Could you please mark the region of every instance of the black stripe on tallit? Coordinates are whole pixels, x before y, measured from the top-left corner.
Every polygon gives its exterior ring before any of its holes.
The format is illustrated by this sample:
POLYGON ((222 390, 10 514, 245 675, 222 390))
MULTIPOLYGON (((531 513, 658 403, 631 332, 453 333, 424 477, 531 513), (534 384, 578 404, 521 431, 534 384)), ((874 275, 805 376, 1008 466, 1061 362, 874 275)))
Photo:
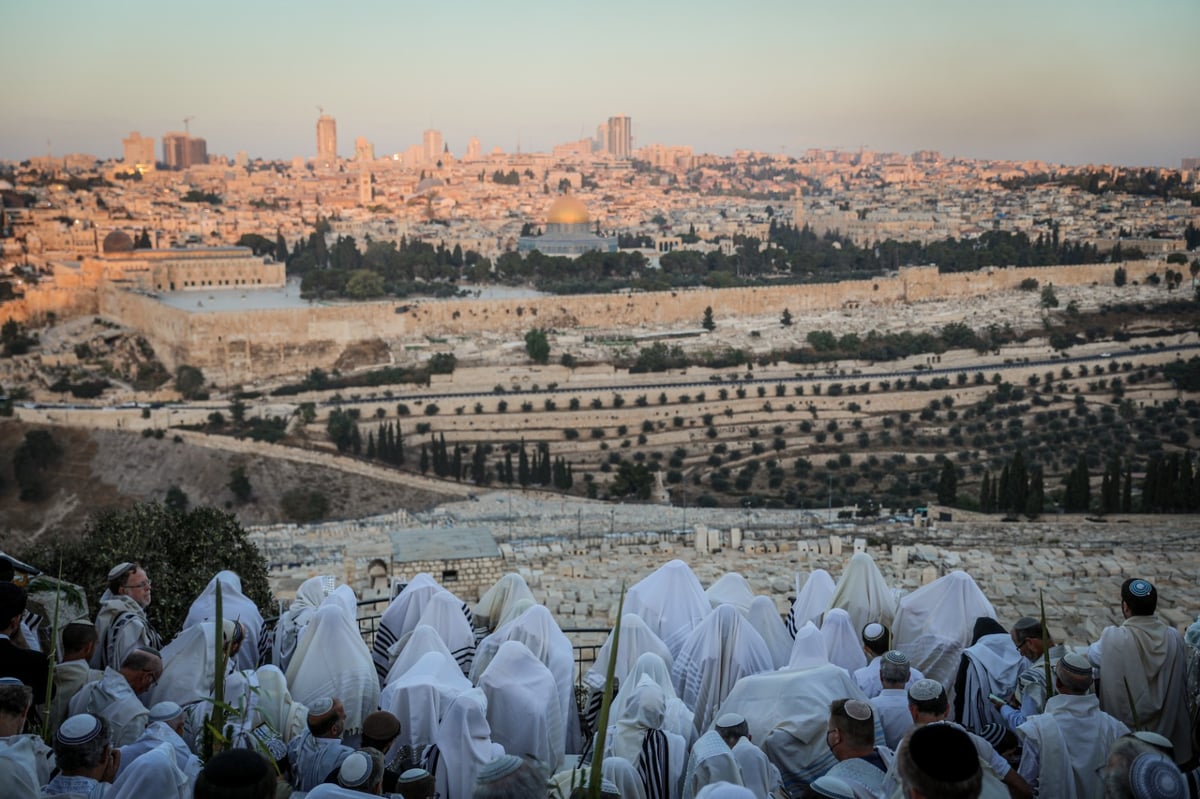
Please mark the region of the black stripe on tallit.
POLYGON ((645 733, 637 765, 637 772, 641 780, 647 799, 670 799, 669 758, 667 737, 661 730, 650 729, 645 733))

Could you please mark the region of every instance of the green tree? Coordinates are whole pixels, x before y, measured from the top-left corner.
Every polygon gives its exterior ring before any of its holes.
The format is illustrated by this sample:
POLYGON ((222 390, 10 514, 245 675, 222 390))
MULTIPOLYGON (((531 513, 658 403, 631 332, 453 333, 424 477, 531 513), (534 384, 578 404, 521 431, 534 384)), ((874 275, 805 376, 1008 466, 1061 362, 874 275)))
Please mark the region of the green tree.
POLYGON ((185 513, 190 503, 190 500, 186 493, 177 485, 171 485, 168 489, 165 496, 164 503, 168 508, 180 513, 185 513))
POLYGON ((649 499, 654 482, 653 474, 645 464, 622 460, 610 485, 610 493, 616 497, 634 497, 642 500, 649 499))
POLYGON ((1127 272, 1123 266, 1115 267, 1113 280, 1115 287, 1123 287, 1127 281, 1127 272))
POLYGON ((1048 284, 1042 290, 1040 303, 1042 308, 1050 309, 1055 308, 1060 305, 1052 284, 1048 284))
POLYGON ((302 523, 317 521, 324 518, 327 514, 329 509, 329 502, 327 497, 318 490, 309 488, 300 487, 287 490, 281 498, 281 509, 286 517, 292 521, 302 523))
POLYGON ((252 487, 244 467, 240 465, 235 467, 231 470, 229 483, 227 485, 236 498, 238 502, 244 503, 252 496, 252 487))
POLYGON ((345 294, 352 299, 362 300, 382 296, 385 292, 385 286, 383 277, 377 273, 363 269, 352 271, 346 283, 345 294))
POLYGON ((205 382, 205 377, 199 368, 184 364, 177 367, 175 379, 175 388, 184 399, 190 400, 201 399, 205 382))
POLYGON ((351 448, 357 431, 357 422, 348 412, 339 408, 331 411, 327 424, 327 434, 339 451, 343 452, 351 448))
POLYGON ((711 306, 708 306, 704 309, 702 321, 702 327, 707 331, 711 331, 715 329, 716 325, 713 316, 713 310, 711 306))
POLYGON ((525 333, 525 345, 527 354, 532 361, 539 364, 544 364, 548 362, 550 353, 550 345, 547 337, 545 331, 539 328, 534 328, 525 333))
POLYGON ((790 327, 793 323, 793 317, 789 310, 786 307, 781 314, 780 322, 782 327, 790 327))
POLYGON ((24 439, 13 454, 12 465, 15 480, 20 490, 19 497, 20 501, 33 502, 40 501, 45 495, 45 487, 43 481, 43 472, 61 459, 62 449, 48 430, 32 430, 25 433, 24 439))
POLYGON ((937 491, 938 503, 942 505, 951 506, 956 502, 958 477, 957 470, 953 463, 947 459, 943 464, 938 483, 937 491))

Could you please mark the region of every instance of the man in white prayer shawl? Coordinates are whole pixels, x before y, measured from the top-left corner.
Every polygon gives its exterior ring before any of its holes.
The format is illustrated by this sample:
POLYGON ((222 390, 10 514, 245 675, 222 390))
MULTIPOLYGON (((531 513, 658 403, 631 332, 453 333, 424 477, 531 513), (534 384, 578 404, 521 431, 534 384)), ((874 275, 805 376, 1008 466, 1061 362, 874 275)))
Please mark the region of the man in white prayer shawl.
POLYGON ((739 679, 774 669, 773 661, 764 641, 750 623, 732 605, 723 605, 717 608, 694 629, 681 646, 672 669, 672 678, 681 699, 692 708, 697 735, 708 728, 722 703, 739 679))
POLYGON ((1123 625, 1104 628, 1100 641, 1089 647, 1088 658, 1098 670, 1100 708, 1127 724, 1158 733, 1171 740, 1177 764, 1187 763, 1192 758, 1192 745, 1188 714, 1186 679, 1186 654, 1183 640, 1178 631, 1164 623, 1156 614, 1157 590, 1145 579, 1135 578, 1125 581, 1121 588, 1123 625))
POLYGON ((84 686, 70 702, 71 715, 90 714, 104 719, 109 729, 109 742, 115 747, 133 743, 143 732, 148 722, 148 710, 138 697, 147 691, 162 674, 162 662, 157 652, 136 648, 127 655, 119 671, 107 666, 102 678, 84 686))
POLYGON ((306 579, 298 588, 295 598, 286 610, 281 615, 276 627, 273 654, 273 663, 286 673, 296 646, 303 631, 325 598, 332 594, 336 585, 336 579, 328 574, 306 579))
POLYGON ((682 786, 682 799, 694 799, 705 787, 718 782, 723 782, 738 786, 742 786, 740 769, 730 747, 714 728, 700 736, 692 748, 689 758, 682 786))
POLYGON ((174 750, 168 742, 162 742, 137 758, 130 766, 122 770, 114 780, 110 791, 105 795, 106 799, 147 799, 151 797, 158 799, 192 799, 192 779, 178 767, 174 750))
POLYGON ((471 682, 464 677, 453 659, 438 651, 431 651, 422 656, 418 662, 385 686, 380 699, 381 708, 404 720, 394 746, 409 746, 418 756, 424 748, 433 744, 439 722, 445 710, 458 695, 472 688, 471 682))
POLYGON ((760 595, 751 602, 748 619, 767 645, 775 668, 780 668, 786 665, 790 656, 793 638, 783 622, 773 599, 760 595))
POLYGON ((34 796, 48 780, 54 767, 54 759, 51 751, 38 734, 22 734, 32 702, 33 693, 31 688, 14 677, 1 677, 0 682, 0 785, 6 785, 15 796, 34 796))
POLYGON ((473 615, 475 627, 483 631, 484 635, 493 632, 501 623, 507 609, 514 603, 524 599, 534 602, 534 597, 523 577, 516 573, 508 573, 502 577, 482 595, 479 601, 475 606, 473 615))
POLYGON ((388 650, 391 663, 385 683, 385 687, 414 666, 425 655, 434 651, 444 654, 447 659, 454 660, 453 656, 443 640, 433 628, 427 625, 420 625, 397 642, 388 650))
POLYGON ((293 697, 299 702, 311 708, 311 703, 322 697, 337 696, 344 705, 346 733, 353 734, 360 732, 363 719, 378 707, 380 688, 370 653, 361 637, 356 623, 341 604, 327 602, 322 604, 306 627, 291 660, 286 675, 293 697))
POLYGON ((665 697, 661 688, 647 675, 636 685, 626 686, 627 698, 622 714, 608 730, 606 755, 622 758, 634 765, 641 781, 642 793, 647 799, 678 799, 678 789, 687 754, 685 738, 662 729, 665 710, 665 697))
POLYGON ((161 649, 162 640, 147 618, 145 609, 152 603, 151 581, 144 569, 136 562, 124 562, 112 568, 107 576, 107 587, 100 599, 100 606, 95 621, 99 641, 90 665, 98 670, 108 667, 118 668, 130 652, 139 647, 161 649))
MULTIPOLYGON (((757 741, 770 762, 779 770, 783 787, 791 796, 799 796, 807 785, 830 768, 837 761, 826 745, 826 727, 831 701, 841 698, 866 699, 845 670, 828 662, 819 630, 809 622, 798 631, 789 666, 781 670, 749 676, 739 680, 720 707, 721 714, 736 713, 746 718, 751 738, 757 741)), ((877 743, 884 744, 881 729, 877 743)))
POLYGON ((755 795, 756 799, 769 799, 781 785, 779 770, 769 762, 763 752, 752 742, 748 725, 744 717, 735 713, 725 713, 716 720, 714 728, 730 747, 738 766, 743 785, 755 795))
MULTIPOLYGON (((654 634, 640 617, 633 614, 624 614, 620 623, 620 641, 613 673, 614 681, 614 701, 620 694, 620 688, 625 685, 628 674, 639 657, 646 652, 655 652, 667 663, 674 662, 670 651, 662 641, 654 634)), ((582 680, 587 691, 582 719, 585 735, 594 733, 603 697, 607 669, 612 656, 612 642, 617 630, 614 626, 582 680)))
POLYGON ((854 699, 838 699, 831 703, 826 737, 827 745, 837 761, 825 774, 852 785, 856 797, 864 799, 884 799, 885 795, 883 787, 886 775, 893 762, 893 753, 888 747, 875 745, 876 717, 869 703, 854 699))
POLYGON ((818 568, 810 574, 801 588, 799 582, 799 574, 797 574, 797 595, 789 611, 786 623, 790 636, 794 639, 799 629, 809 622, 819 625, 821 618, 834 595, 836 588, 834 581, 827 571, 818 568))
POLYGON ((624 603, 624 612, 639 615, 675 655, 695 626, 711 612, 711 606, 698 580, 686 563, 676 559, 667 563, 628 589, 624 603))
POLYGON ((1016 689, 1018 679, 1023 670, 1023 659, 1013 643, 1011 635, 994 619, 982 616, 976 622, 973 645, 963 652, 961 666, 955 684, 954 704, 956 720, 971 732, 979 733, 988 723, 1004 724, 1004 719, 989 696, 1010 697, 1016 689))
POLYGON ((856 633, 869 622, 876 621, 886 626, 892 626, 897 607, 896 594, 888 584, 871 556, 864 552, 854 553, 841 576, 829 604, 829 608, 841 608, 849 614, 852 628, 856 633))
POLYGON ((133 743, 120 748, 120 759, 117 775, 118 779, 137 759, 166 743, 171 749, 177 766, 189 781, 189 786, 199 773, 203 764, 191 751, 182 737, 185 719, 185 712, 178 704, 171 702, 162 702, 152 706, 149 711, 150 722, 141 736, 133 743))
POLYGON ((858 634, 852 625, 849 614, 841 608, 831 608, 824 616, 821 626, 822 637, 825 642, 827 656, 830 662, 843 668, 851 675, 867 665, 858 634))
POLYGON ((1128 727, 1100 709, 1098 698, 1090 692, 1092 681, 1092 668, 1086 657, 1075 653, 1068 653, 1059 662, 1055 670, 1055 695, 1047 701, 1044 713, 1031 717, 1016 730, 1024 743, 1018 772, 1042 796, 1052 796, 1061 799, 1084 799, 1103 795, 1104 785, 1101 769, 1107 763, 1110 746, 1129 731, 1128 727))
POLYGON ((185 619, 182 629, 187 629, 199 623, 216 621, 216 590, 219 581, 222 595, 222 611, 224 620, 234 620, 242 625, 244 637, 234 656, 236 668, 240 670, 253 669, 258 666, 259 652, 259 640, 264 620, 256 604, 243 593, 241 578, 233 571, 225 570, 216 574, 193 602, 185 619))
MULTIPOLYGON (((886 627, 877 623, 870 623, 862 629, 863 651, 868 660, 867 665, 853 672, 854 681, 869 699, 876 697, 884 690, 880 674, 883 655, 888 652, 891 639, 890 633, 886 627)), ((904 662, 909 666, 909 677, 904 689, 913 682, 924 678, 924 674, 912 667, 910 659, 904 654, 904 662)))
POLYGON ((534 758, 548 775, 560 769, 565 753, 565 735, 563 714, 554 677, 548 668, 522 643, 511 639, 503 643, 478 680, 478 687, 482 689, 487 699, 487 717, 493 740, 503 746, 506 752, 534 758))
POLYGON ((554 676, 562 729, 565 735, 566 752, 577 753, 583 748, 574 691, 575 677, 574 650, 570 642, 545 606, 533 605, 518 617, 507 622, 480 642, 472 666, 471 679, 479 685, 479 675, 485 671, 501 646, 508 641, 520 641, 554 676))
POLYGON ((334 780, 343 761, 356 750, 341 743, 345 729, 345 713, 341 702, 335 698, 325 697, 313 701, 309 709, 306 730, 290 742, 287 749, 291 772, 292 783, 298 791, 311 791, 315 786, 334 780))
MULTIPOLYGON (((184 706, 212 697, 215 684, 215 662, 216 628, 214 622, 202 622, 185 629, 162 650, 163 673, 147 695, 150 704, 168 701, 184 706)), ((235 623, 228 619, 223 626, 223 641, 228 653, 236 632, 235 623)), ((235 668, 234 658, 227 660, 227 677, 235 668)))
POLYGON ((89 660, 97 647, 98 637, 94 625, 90 620, 82 619, 65 625, 61 630, 62 658, 53 671, 54 693, 50 709, 51 729, 56 729, 69 713, 69 702, 84 685, 103 676, 103 672, 90 668, 89 660))
MULTIPOLYGON (((371 651, 380 686, 384 683, 389 667, 388 651, 394 644, 420 624, 422 615, 432 598, 441 593, 450 593, 427 573, 418 573, 391 602, 382 614, 371 651)), ((470 607, 454 596, 460 607, 469 629, 472 622, 470 607)), ((453 654, 459 644, 446 641, 453 654)))
POLYGON ((418 626, 428 626, 434 629, 450 651, 464 676, 470 673, 476 649, 476 642, 474 630, 462 611, 463 602, 446 590, 433 595, 426 604, 417 622, 418 626))
POLYGON ((995 618, 995 609, 969 575, 956 570, 905 596, 900 600, 895 622, 892 626, 893 647, 907 653, 912 665, 927 677, 943 684, 952 684, 959 666, 961 650, 971 644, 973 626, 977 618, 984 616, 995 618))
POLYGON ((437 794, 441 799, 471 799, 478 771, 486 764, 505 753, 504 747, 492 741, 487 715, 487 700, 483 692, 476 688, 458 695, 446 710, 435 737, 435 745, 428 758, 426 768, 434 774, 437 794))
MULTIPOLYGON (((638 685, 644 677, 648 677, 663 690, 665 705, 663 729, 681 736, 687 741, 689 748, 695 741, 697 734, 691 709, 677 696, 668 665, 659 655, 653 652, 644 652, 637 660, 626 676, 626 685, 638 685)), ((613 698, 610 714, 619 717, 625 714, 625 706, 628 696, 619 693, 613 698)))
MULTIPOLYGON (((265 747, 270 748, 275 740, 284 746, 305 732, 307 728, 308 708, 293 699, 283 674, 276 666, 264 665, 258 669, 235 672, 227 680, 225 686, 225 701, 232 709, 225 722, 233 728, 233 745, 259 750, 265 747)), ((204 701, 193 706, 189 715, 189 740, 197 740, 195 733, 201 732, 205 720, 211 716, 212 706, 204 701)))
POLYGON ((705 592, 710 604, 713 609, 722 604, 729 604, 735 607, 743 616, 748 615, 750 605, 754 598, 754 593, 745 577, 739 573, 729 572, 724 574, 708 588, 705 592))
POLYGON ((72 799, 103 799, 111 785, 116 769, 118 756, 109 743, 107 726, 103 720, 90 714, 79 714, 69 717, 55 732, 53 747, 59 773, 43 786, 40 795, 46 797, 68 797, 72 799))

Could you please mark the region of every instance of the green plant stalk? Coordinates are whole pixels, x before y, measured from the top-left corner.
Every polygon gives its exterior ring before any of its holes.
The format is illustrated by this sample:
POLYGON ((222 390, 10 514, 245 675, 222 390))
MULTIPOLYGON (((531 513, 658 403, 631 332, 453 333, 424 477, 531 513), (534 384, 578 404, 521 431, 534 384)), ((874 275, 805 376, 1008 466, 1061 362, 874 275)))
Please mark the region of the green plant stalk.
POLYGON ((1044 602, 1044 589, 1039 589, 1041 636, 1043 651, 1043 663, 1046 686, 1046 701, 1055 694, 1050 658, 1050 650, 1048 628, 1044 602))
POLYGON ((606 736, 614 683, 615 666, 619 650, 620 629, 623 616, 623 604, 626 586, 622 583, 617 612, 617 623, 613 632, 613 644, 606 670, 605 682, 598 722, 596 737, 589 776, 587 792, 588 799, 601 799, 602 768, 606 741, 606 736))
MULTIPOLYGON (((59 634, 58 627, 61 593, 56 588, 55 597, 55 604, 52 622, 48 658, 48 668, 41 736, 48 745, 51 741, 51 708, 57 662, 57 647, 59 634)), ((62 584, 62 558, 61 553, 59 557, 58 580, 62 584)))
POLYGON ((1128 701, 1131 715, 1133 722, 1133 730, 1140 730, 1142 727, 1135 703, 1127 678, 1123 678, 1124 686, 1128 701))
POLYGON ((214 669, 213 708, 204 735, 204 760, 206 761, 219 751, 223 735, 227 706, 224 700, 224 680, 226 665, 226 652, 223 629, 223 603, 221 582, 217 579, 215 598, 214 669))

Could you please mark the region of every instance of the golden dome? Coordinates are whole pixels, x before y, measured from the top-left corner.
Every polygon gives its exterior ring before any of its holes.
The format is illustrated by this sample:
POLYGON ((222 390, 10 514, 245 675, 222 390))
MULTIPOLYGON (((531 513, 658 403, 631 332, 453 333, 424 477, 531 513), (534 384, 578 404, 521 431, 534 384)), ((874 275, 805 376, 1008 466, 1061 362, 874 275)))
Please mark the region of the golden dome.
POLYGON ((547 224, 577 224, 590 222, 587 208, 583 202, 570 195, 564 195, 555 201, 549 209, 547 220, 547 224))

